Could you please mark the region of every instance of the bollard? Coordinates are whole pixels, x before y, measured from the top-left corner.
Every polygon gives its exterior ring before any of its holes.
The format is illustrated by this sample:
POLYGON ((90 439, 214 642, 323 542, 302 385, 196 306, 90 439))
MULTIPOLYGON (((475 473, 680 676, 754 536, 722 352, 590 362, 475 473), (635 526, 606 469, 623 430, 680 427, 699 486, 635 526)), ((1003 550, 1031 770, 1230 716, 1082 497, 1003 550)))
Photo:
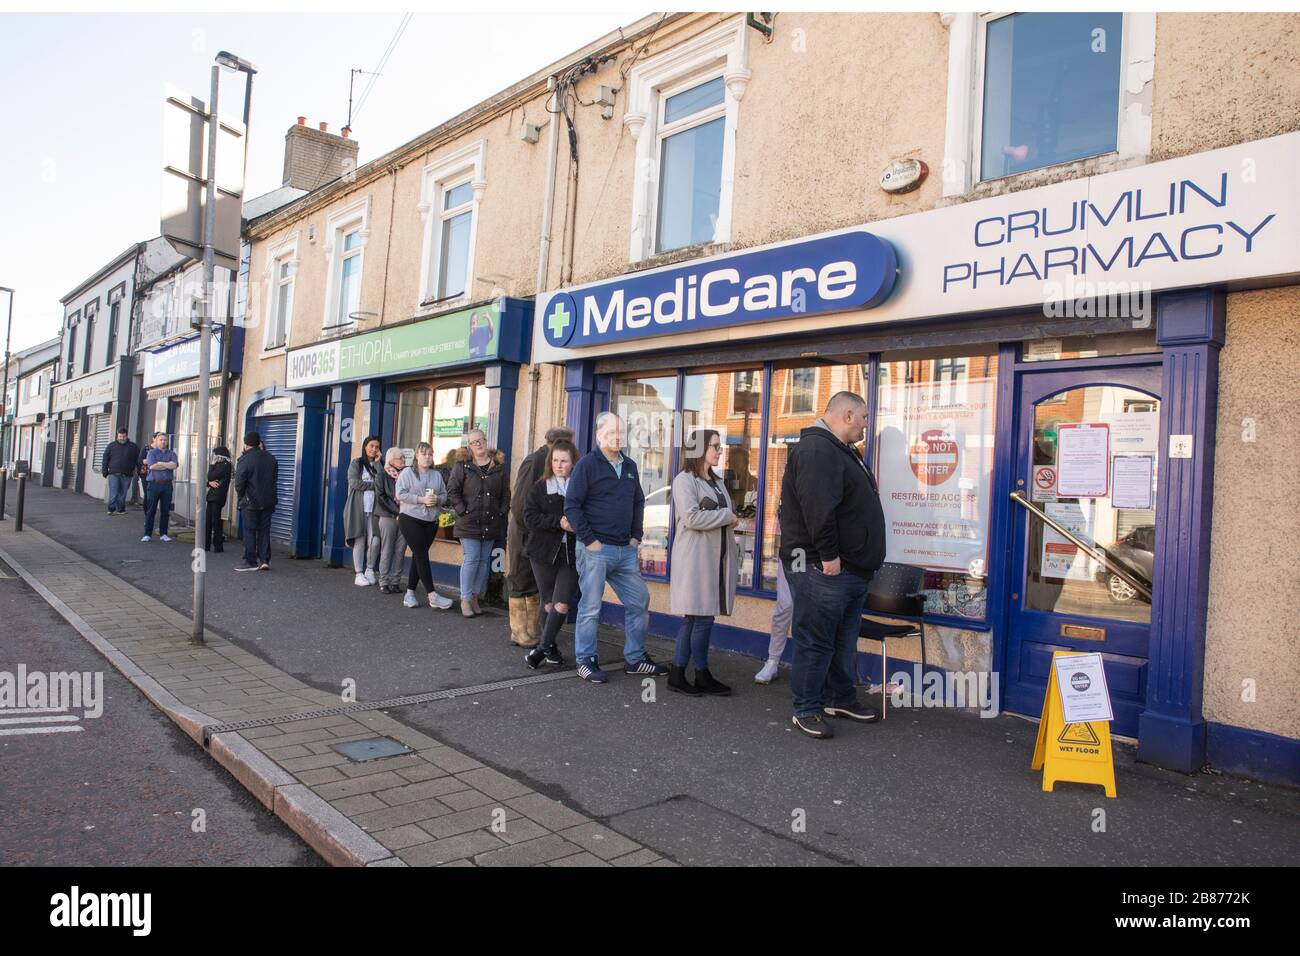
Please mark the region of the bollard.
POLYGON ((25 493, 25 486, 27 478, 26 473, 21 473, 17 480, 17 493, 14 532, 21 532, 23 529, 23 516, 25 493))
POLYGON ((0 520, 4 520, 5 516, 5 510, 8 474, 7 469, 0 467, 0 520))

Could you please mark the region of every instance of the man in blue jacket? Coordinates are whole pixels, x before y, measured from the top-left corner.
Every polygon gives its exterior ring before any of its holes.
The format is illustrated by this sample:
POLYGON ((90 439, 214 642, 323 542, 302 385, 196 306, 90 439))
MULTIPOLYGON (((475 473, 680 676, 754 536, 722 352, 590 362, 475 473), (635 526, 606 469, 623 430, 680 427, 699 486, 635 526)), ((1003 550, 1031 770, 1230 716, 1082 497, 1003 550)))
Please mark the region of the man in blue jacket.
POLYGON ((644 496, 635 462, 622 453, 623 424, 617 415, 606 411, 596 419, 596 449, 581 459, 573 469, 566 494, 565 514, 579 541, 576 563, 581 591, 576 628, 575 653, 579 677, 593 683, 606 683, 607 677, 597 662, 597 625, 606 583, 610 584, 625 609, 624 673, 632 675, 660 676, 668 672, 667 666, 652 661, 644 650, 649 620, 649 592, 639 570, 638 549, 643 532, 644 496))

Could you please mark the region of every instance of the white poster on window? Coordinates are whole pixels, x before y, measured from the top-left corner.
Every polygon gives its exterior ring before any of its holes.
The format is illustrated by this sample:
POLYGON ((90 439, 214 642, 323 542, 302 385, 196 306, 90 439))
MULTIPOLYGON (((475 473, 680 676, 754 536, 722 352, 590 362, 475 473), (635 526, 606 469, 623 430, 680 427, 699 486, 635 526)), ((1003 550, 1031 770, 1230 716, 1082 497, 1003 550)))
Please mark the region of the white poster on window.
POLYGON ((1105 498, 1109 492, 1110 428, 1106 423, 1062 423, 1058 428, 1057 493, 1060 498, 1105 498))
MULTIPOLYGON (((886 560, 938 570, 982 572, 986 554, 993 455, 996 379, 988 377, 888 385, 880 388, 875 464, 888 535, 886 560)), ((984 361, 974 356, 969 362, 984 361)))

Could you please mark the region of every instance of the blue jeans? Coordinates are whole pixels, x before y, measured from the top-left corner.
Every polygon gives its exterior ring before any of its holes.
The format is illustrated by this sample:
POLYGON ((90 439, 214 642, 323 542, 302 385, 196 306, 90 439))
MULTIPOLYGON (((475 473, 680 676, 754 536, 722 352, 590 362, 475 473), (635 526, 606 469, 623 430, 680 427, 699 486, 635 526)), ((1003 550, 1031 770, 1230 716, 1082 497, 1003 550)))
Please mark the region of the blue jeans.
POLYGON ((168 481, 146 481, 144 535, 151 536, 156 512, 161 508, 161 513, 158 518, 159 535, 166 535, 168 530, 169 515, 172 505, 172 483, 168 481))
POLYGON ((707 669, 711 633, 714 622, 714 616, 705 616, 685 615, 677 636, 673 664, 684 668, 688 662, 693 662, 696 671, 707 669))
POLYGON ((126 497, 129 491, 133 476, 110 473, 107 477, 108 488, 107 507, 108 512, 125 512, 126 497))
POLYGON ((824 706, 841 706, 858 702, 855 688, 857 644, 863 609, 869 586, 869 581, 843 569, 837 576, 827 576, 818 568, 811 566, 798 574, 786 567, 786 574, 793 596, 793 651, 791 682, 794 716, 821 714, 824 706))
POLYGON ((463 557, 460 572, 460 595, 462 600, 468 601, 481 593, 487 584, 493 552, 497 547, 497 540, 491 539, 461 538, 463 557))
POLYGON ((270 563, 270 530, 273 511, 268 509, 242 509, 242 528, 244 544, 244 558, 247 566, 257 566, 261 563, 270 563))
POLYGON ((649 619, 649 592, 640 572, 636 546, 629 545, 618 546, 602 543, 600 551, 592 551, 579 542, 576 560, 581 592, 576 624, 575 657, 580 660, 597 658, 597 629, 602 600, 606 583, 611 586, 625 609, 625 628, 624 659, 627 664, 640 663, 645 657, 645 645, 649 619))

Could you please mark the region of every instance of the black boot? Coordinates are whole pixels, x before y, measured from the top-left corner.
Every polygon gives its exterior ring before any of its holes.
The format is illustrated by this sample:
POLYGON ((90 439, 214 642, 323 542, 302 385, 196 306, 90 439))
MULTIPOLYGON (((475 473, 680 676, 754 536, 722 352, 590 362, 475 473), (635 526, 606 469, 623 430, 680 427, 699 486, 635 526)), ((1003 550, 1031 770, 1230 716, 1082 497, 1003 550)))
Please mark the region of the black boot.
POLYGON ((670 664, 667 684, 670 690, 683 693, 692 696, 698 696, 703 692, 686 680, 685 668, 670 664))
POLYGON ((731 687, 715 679, 707 668, 703 669, 696 668, 694 675, 694 686, 699 693, 721 696, 727 696, 731 694, 731 687))

